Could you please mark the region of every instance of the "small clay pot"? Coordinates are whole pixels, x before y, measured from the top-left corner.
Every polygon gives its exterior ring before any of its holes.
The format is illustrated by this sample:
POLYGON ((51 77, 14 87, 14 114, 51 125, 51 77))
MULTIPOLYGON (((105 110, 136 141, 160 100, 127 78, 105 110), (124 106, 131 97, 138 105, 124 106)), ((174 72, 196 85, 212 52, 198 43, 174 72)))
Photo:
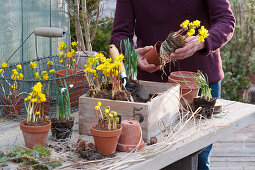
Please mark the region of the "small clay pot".
POLYGON ((215 98, 210 99, 212 100, 207 100, 207 99, 200 97, 198 97, 193 99, 193 103, 194 111, 198 109, 200 107, 202 107, 202 110, 198 113, 205 117, 209 119, 211 118, 214 111, 214 109, 217 99, 215 98))
POLYGON ((26 146, 27 147, 31 149, 36 145, 39 144, 43 147, 45 146, 48 133, 51 127, 51 123, 49 120, 49 124, 48 124, 44 126, 28 126, 23 124, 28 120, 24 120, 20 122, 20 128, 23 134, 24 139, 26 146))
POLYGON ((199 74, 195 72, 185 71, 174 71, 176 72, 171 72, 170 74, 170 78, 175 80, 188 81, 194 82, 196 81, 196 77, 200 75, 199 74))
POLYGON ((122 127, 121 125, 117 125, 117 129, 115 130, 107 131, 95 129, 96 124, 94 124, 90 126, 91 133, 93 136, 97 151, 101 154, 104 155, 111 155, 115 153, 116 151, 118 141, 120 136, 122 132, 122 127))
POLYGON ((197 83, 195 82, 189 81, 185 81, 177 80, 170 78, 170 75, 168 78, 168 82, 178 84, 180 85, 180 89, 181 101, 180 99, 181 104, 185 106, 187 101, 188 104, 191 104, 193 100, 193 98, 198 97, 198 93, 200 88, 199 87, 197 83))
POLYGON ((146 58, 148 63, 151 64, 153 64, 157 66, 161 64, 160 61, 160 57, 159 53, 160 51, 160 47, 162 42, 158 41, 160 42, 156 42, 156 43, 152 49, 148 51, 145 55, 145 59, 146 58))
POLYGON ((138 148, 138 150, 142 150, 140 149, 144 148, 144 141, 143 141, 139 123, 137 120, 125 120, 121 122, 122 129, 123 127, 122 133, 120 137, 118 142, 117 149, 119 151, 125 152, 129 152, 134 151, 135 147, 136 148, 139 143, 139 142, 141 138, 141 142, 138 148))

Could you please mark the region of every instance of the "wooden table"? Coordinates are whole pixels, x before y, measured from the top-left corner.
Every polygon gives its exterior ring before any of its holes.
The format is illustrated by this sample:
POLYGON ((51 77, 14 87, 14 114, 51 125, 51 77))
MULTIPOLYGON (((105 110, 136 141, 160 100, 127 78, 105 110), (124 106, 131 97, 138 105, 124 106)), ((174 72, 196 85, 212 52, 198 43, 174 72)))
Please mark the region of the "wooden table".
POLYGON ((160 153, 150 158, 145 161, 138 163, 128 167, 127 169, 160 169, 166 167, 169 169, 173 169, 177 170, 179 169, 183 170, 189 169, 191 170, 196 169, 196 164, 197 156, 198 152, 207 146, 243 128, 254 123, 255 121, 255 105, 242 103, 233 101, 219 100, 223 103, 224 111, 225 112, 221 113, 222 117, 215 115, 216 116, 209 121, 213 124, 211 126, 207 127, 201 132, 194 135, 178 143, 171 148, 166 151, 160 153), (211 129, 211 132, 207 131, 211 129))

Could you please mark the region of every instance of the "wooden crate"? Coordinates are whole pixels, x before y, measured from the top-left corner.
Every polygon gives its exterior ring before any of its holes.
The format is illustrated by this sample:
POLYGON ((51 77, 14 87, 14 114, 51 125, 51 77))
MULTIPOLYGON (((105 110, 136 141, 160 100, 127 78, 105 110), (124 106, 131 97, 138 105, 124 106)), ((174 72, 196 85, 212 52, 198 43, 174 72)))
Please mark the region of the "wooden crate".
POLYGON ((82 134, 90 135, 90 128, 91 124, 96 123, 97 119, 94 107, 98 100, 102 102, 102 108, 105 108, 106 106, 110 106, 112 110, 117 111, 119 116, 121 114, 121 120, 130 120, 139 117, 144 120, 140 123, 143 133, 143 137, 146 142, 152 137, 159 133, 163 128, 162 121, 167 127, 174 121, 178 118, 179 104, 180 96, 179 92, 180 90, 180 86, 175 84, 144 81, 140 81, 141 85, 138 90, 138 94, 143 98, 149 98, 149 94, 160 94, 147 103, 143 103, 123 101, 105 99, 93 98, 89 97, 85 94, 79 98, 79 133, 82 134))

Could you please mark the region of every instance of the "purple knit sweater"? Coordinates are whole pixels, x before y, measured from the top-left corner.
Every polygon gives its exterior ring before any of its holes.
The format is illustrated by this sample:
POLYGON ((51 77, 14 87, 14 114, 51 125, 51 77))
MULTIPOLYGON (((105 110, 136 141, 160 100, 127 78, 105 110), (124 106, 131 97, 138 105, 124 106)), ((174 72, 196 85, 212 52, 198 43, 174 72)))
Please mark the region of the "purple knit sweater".
POLYGON ((210 84, 223 79, 224 75, 222 68, 222 63, 219 49, 230 40, 234 31, 235 24, 235 20, 229 4, 228 0, 147 0, 117 0, 117 2, 113 28, 110 43, 119 47, 120 41, 128 38, 131 42, 135 31, 137 38, 137 46, 138 48, 150 45, 154 45, 157 41, 164 41, 170 32, 179 30, 182 22, 187 19, 191 21, 198 19, 209 31, 210 36, 205 39, 206 48, 197 52, 192 56, 186 59, 177 61, 177 62, 166 65, 165 70, 167 74, 162 76, 162 71, 157 71, 152 74, 142 70, 138 69, 138 79, 153 81, 167 81, 167 77, 171 71, 181 70, 184 71, 195 71, 200 70, 208 75, 210 84))

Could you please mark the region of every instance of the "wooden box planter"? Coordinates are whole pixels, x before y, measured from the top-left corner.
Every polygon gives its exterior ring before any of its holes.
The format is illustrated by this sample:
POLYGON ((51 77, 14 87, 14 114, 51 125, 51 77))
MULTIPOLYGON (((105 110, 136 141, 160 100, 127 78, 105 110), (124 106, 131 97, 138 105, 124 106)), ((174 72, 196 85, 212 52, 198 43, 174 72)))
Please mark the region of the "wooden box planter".
POLYGON ((176 84, 166 83, 152 82, 144 81, 140 81, 141 85, 138 90, 138 94, 143 98, 149 98, 149 94, 160 94, 154 98, 150 101, 146 103, 133 102, 114 100, 94 98, 89 97, 85 94, 79 98, 79 133, 82 134, 90 135, 90 127, 92 124, 97 122, 97 119, 94 107, 97 102, 101 100, 103 109, 107 106, 111 106, 111 110, 117 111, 119 116, 121 116, 121 120, 130 120, 136 117, 140 117, 140 124, 143 132, 143 136, 144 140, 148 142, 150 138, 154 136, 160 132, 163 128, 162 121, 167 127, 174 121, 179 118, 178 117, 180 94, 179 95, 180 86, 176 84))

